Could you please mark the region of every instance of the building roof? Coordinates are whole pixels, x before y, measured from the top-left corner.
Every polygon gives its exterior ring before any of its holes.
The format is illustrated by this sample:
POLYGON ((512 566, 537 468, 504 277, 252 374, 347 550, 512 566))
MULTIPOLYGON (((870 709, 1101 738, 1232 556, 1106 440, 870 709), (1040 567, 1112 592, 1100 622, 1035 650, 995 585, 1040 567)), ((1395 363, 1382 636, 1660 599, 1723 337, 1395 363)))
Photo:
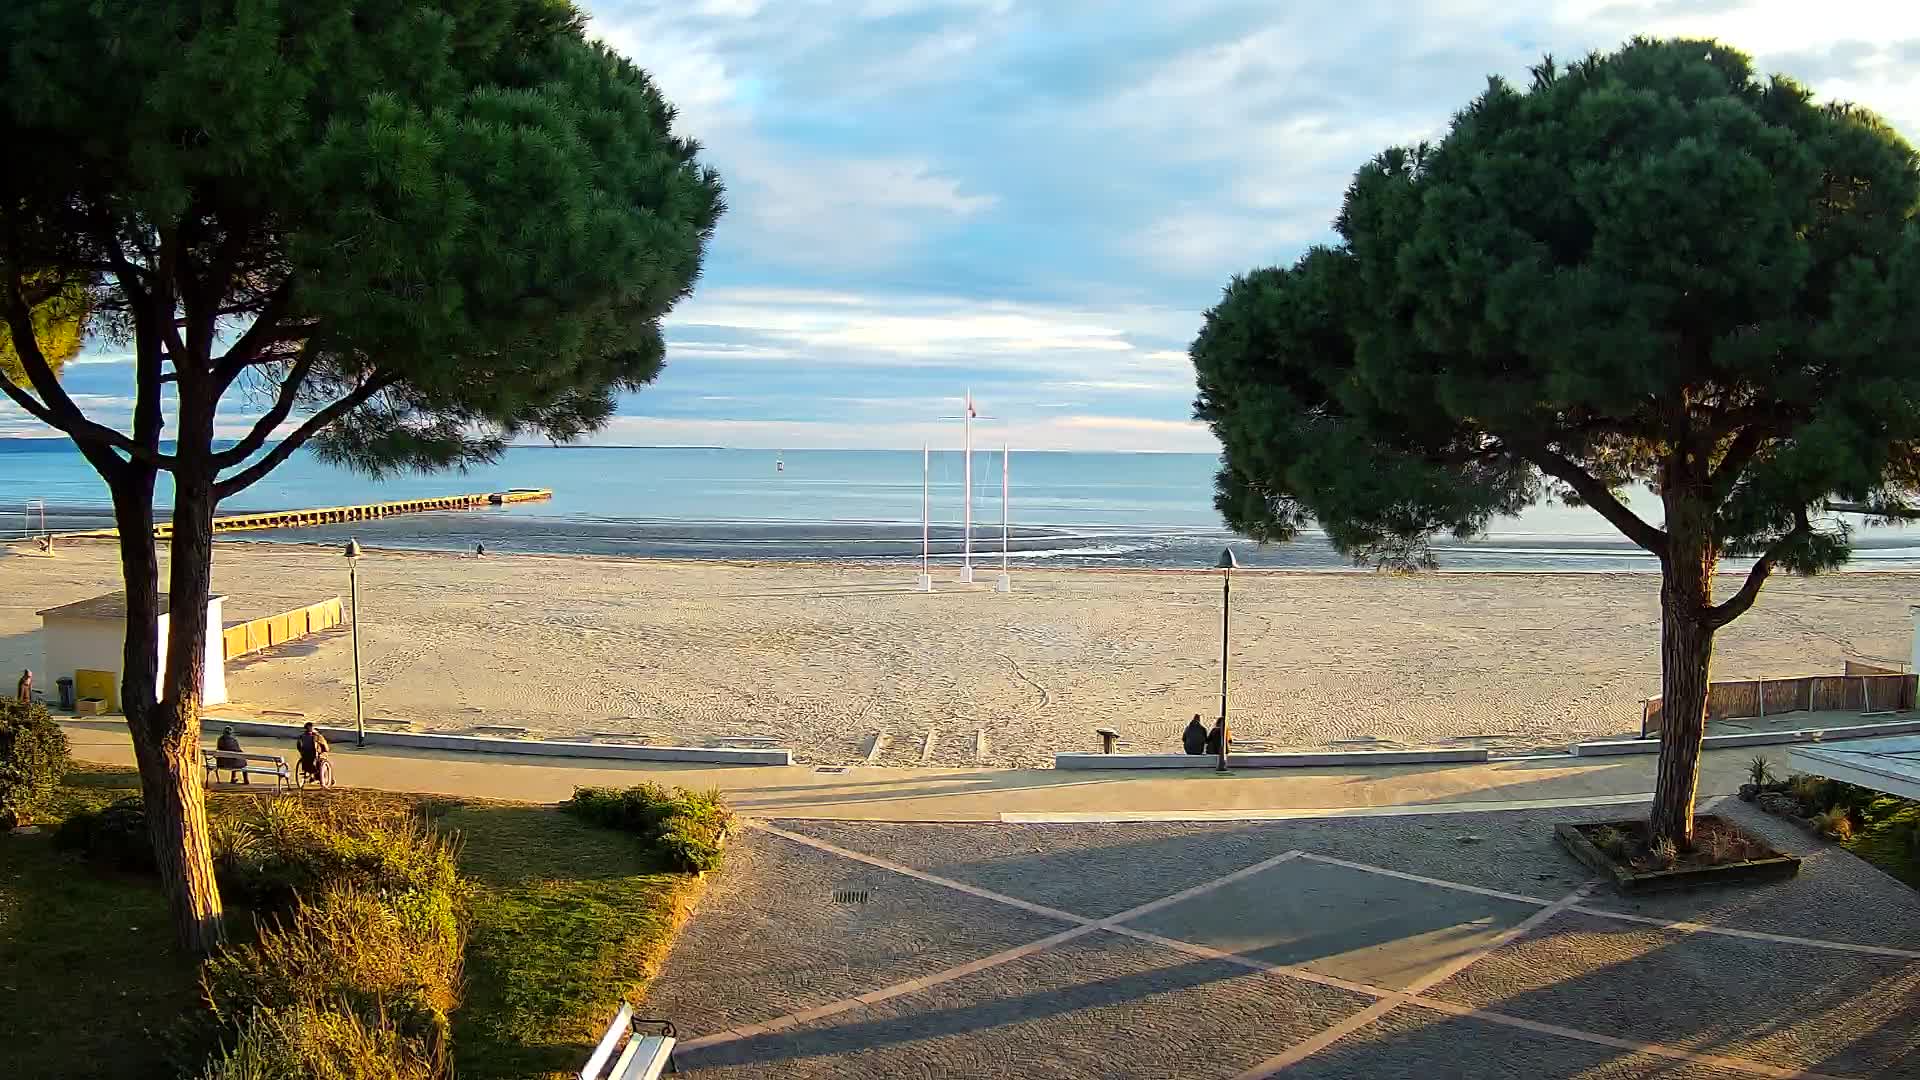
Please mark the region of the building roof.
MULTIPOLYGON (((126 592, 123 590, 35 612, 43 618, 86 618, 124 621, 127 616, 126 592)), ((163 616, 169 612, 170 600, 167 592, 156 593, 157 613, 163 616)), ((210 595, 209 600, 224 599, 218 595, 210 595)))
POLYGON ((1908 735, 1846 740, 1790 748, 1788 756, 1790 767, 1906 798, 1920 798, 1920 735, 1908 735))

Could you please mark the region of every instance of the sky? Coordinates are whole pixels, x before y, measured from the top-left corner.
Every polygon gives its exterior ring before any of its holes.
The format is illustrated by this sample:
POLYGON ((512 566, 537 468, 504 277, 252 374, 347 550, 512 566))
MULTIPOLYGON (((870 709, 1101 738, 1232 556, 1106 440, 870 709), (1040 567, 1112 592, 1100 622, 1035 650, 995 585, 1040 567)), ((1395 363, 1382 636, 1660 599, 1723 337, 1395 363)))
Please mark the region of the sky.
MULTIPOLYGON (((654 386, 626 398, 597 443, 783 447, 957 447, 961 396, 970 387, 984 417, 978 439, 1028 449, 1215 452, 1213 437, 1190 418, 1194 386, 1185 351, 1205 311, 1236 272, 1287 262, 1324 239, 1352 172, 1385 147, 1436 137, 1493 73, 1520 81, 1544 53, 1564 59, 1616 47, 1634 34, 1716 36, 1829 97, 1875 109, 1911 139, 1920 137, 1920 3, 1795 0, 1340 0, 1097 3, 1074 0, 591 0, 589 32, 647 69, 727 184, 729 198, 697 292, 668 318, 668 366, 654 386)), ((123 350, 90 347, 66 376, 70 387, 105 418, 125 409, 129 371, 123 350)), ((0 434, 35 433, 18 410, 0 410, 0 434)))

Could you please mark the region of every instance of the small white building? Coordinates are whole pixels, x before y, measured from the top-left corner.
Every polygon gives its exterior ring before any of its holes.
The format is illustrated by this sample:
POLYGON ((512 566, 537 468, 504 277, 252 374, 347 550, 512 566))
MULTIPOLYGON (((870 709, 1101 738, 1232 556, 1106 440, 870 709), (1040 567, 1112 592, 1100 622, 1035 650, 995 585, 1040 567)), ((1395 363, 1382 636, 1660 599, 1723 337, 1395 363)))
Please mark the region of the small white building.
MULTIPOLYGON (((107 697, 107 711, 119 711, 119 688, 123 680, 123 653, 127 614, 126 593, 117 592, 37 612, 42 620, 43 666, 37 684, 53 700, 58 678, 74 678, 78 689, 82 681, 76 672, 105 672, 111 674, 111 689, 107 697)), ((202 704, 217 705, 226 702, 222 629, 223 596, 215 595, 208 598, 208 626, 202 704)), ((164 675, 169 627, 169 597, 163 593, 158 596, 158 672, 164 675)), ((160 678, 156 678, 156 695, 160 690, 160 678)))

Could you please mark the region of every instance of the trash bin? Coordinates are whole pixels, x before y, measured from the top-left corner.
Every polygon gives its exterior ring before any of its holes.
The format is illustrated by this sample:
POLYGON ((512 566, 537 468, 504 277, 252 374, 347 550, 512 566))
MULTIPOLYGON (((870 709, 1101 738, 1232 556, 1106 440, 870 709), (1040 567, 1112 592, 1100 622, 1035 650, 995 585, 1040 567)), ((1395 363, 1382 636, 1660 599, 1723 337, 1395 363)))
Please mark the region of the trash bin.
POLYGON ((59 706, 62 710, 71 711, 76 708, 75 683, 74 678, 67 676, 62 676, 55 681, 58 690, 59 706))

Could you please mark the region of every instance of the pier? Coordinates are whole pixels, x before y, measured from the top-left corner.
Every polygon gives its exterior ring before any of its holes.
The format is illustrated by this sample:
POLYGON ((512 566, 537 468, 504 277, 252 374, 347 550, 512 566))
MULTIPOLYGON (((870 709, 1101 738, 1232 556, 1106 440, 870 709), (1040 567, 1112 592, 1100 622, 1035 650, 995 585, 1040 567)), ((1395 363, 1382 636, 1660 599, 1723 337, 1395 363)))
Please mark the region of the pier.
MULTIPOLYGON (((515 488, 500 492, 463 494, 365 504, 218 516, 213 519, 213 532, 217 534, 246 531, 319 526, 425 512, 466 510, 524 502, 552 499, 551 489, 515 488)), ((115 528, 63 534, 63 537, 112 538, 119 534, 115 528)), ((172 523, 159 523, 154 526, 155 539, 170 539, 172 532, 172 523)))

